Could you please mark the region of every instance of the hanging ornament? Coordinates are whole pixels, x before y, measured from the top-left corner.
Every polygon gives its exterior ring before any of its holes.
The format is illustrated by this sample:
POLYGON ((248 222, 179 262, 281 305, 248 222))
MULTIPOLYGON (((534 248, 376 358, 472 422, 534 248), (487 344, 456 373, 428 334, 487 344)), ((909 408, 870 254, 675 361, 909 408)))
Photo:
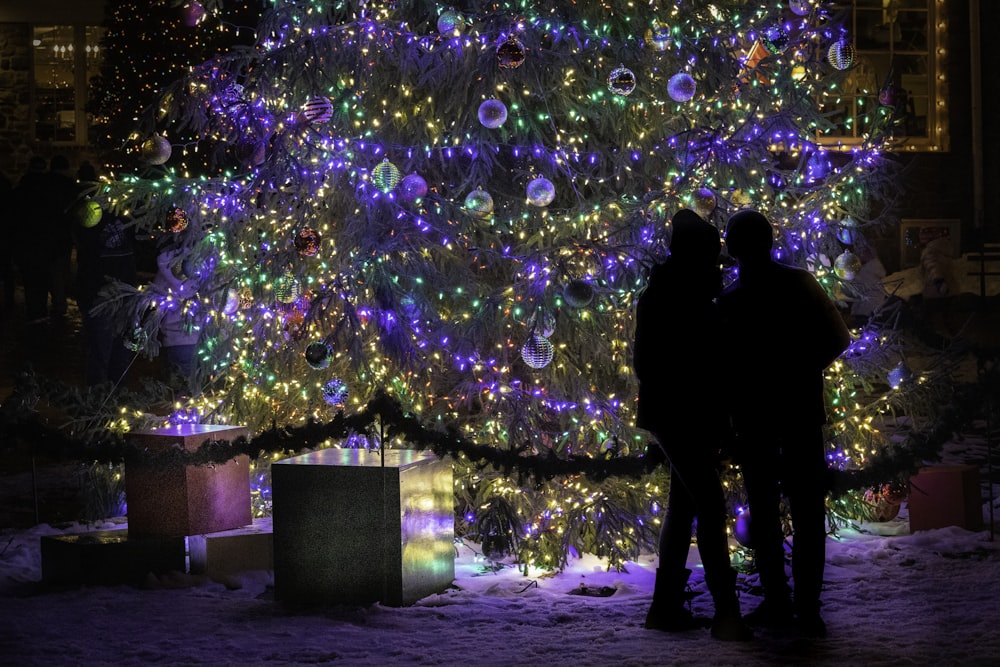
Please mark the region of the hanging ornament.
POLYGON ((805 16, 810 13, 811 9, 809 0, 789 0, 789 8, 791 12, 799 16, 805 16))
POLYGON ((900 361, 897 365, 888 372, 887 377, 890 386, 894 389, 898 389, 905 383, 912 380, 913 374, 904 362, 900 361))
POLYGON ((667 87, 668 95, 676 102, 683 103, 692 99, 696 91, 696 83, 693 77, 686 73, 682 72, 674 75, 669 79, 667 87))
POLYGON ((414 203, 419 201, 427 194, 428 188, 426 181, 423 177, 416 173, 411 173, 402 179, 400 183, 399 190, 400 196, 403 201, 410 203, 414 203))
POLYGON ((347 384, 341 379, 335 378, 326 382, 322 388, 322 394, 326 403, 335 407, 342 407, 346 402, 349 396, 349 392, 347 384))
POLYGON ((526 188, 526 194, 528 202, 536 206, 543 207, 551 203, 555 197, 555 188, 551 181, 542 176, 538 176, 529 182, 526 188))
POLYGON ((321 240, 319 233, 314 229, 310 227, 304 227, 299 231, 294 240, 294 245, 299 254, 306 257, 315 256, 319 251, 321 240))
POLYGON ((490 217, 494 209, 494 202, 492 196, 481 188, 477 189, 469 193, 464 200, 464 208, 477 218, 484 219, 490 217))
POLYGON ((147 164, 154 165, 161 165, 167 162, 171 156, 172 150, 170 142, 164 137, 157 134, 145 141, 141 147, 141 157, 147 164))
POLYGON ((548 365, 554 357, 554 346, 547 338, 539 334, 532 334, 523 345, 521 351, 522 358, 527 365, 534 369, 540 369, 548 365))
POLYGON ((630 95, 636 89, 636 76, 630 69, 620 66, 612 71, 608 78, 608 86, 611 91, 617 95, 626 96, 630 95))
POLYGON ((148 343, 149 336, 146 330, 140 326, 135 326, 123 339, 123 343, 125 348, 133 352, 139 352, 145 349, 148 343))
POLYGON ((834 273, 843 280, 853 280, 861 269, 862 263, 859 257, 850 251, 846 251, 836 258, 834 264, 834 273))
POLYGON ((183 19, 186 26, 190 27, 194 27, 204 18, 206 11, 203 5, 196 0, 191 0, 185 4, 182 10, 183 19))
POLYGON ((898 516, 901 504, 906 496, 905 492, 898 491, 890 483, 867 489, 863 494, 862 498, 867 521, 886 522, 890 521, 898 516))
POLYGON ((313 124, 324 124, 331 120, 333 113, 333 104, 329 97, 319 96, 308 100, 303 106, 301 110, 301 114, 304 120, 313 124))
POLYGON ((304 335, 305 313, 297 308, 294 308, 283 314, 282 319, 282 331, 286 339, 296 341, 304 335))
POLYGON ((253 293, 251 289, 246 286, 239 291, 239 308, 242 310, 250 309, 253 305, 253 293))
POLYGON ((387 193, 393 190, 400 183, 400 174, 399 169, 386 158, 372 170, 372 181, 380 190, 387 193))
POLYGON ((563 294, 564 298, 567 304, 575 308, 583 308, 589 305, 592 301, 594 297, 594 289, 592 284, 582 279, 573 279, 564 287, 563 294))
POLYGON ((848 215, 841 221, 840 226, 837 232, 837 236, 841 243, 848 245, 852 245, 857 241, 858 235, 858 225, 855 219, 848 215))
POLYGON ((826 178, 831 172, 833 167, 832 162, 829 156, 826 152, 821 150, 813 153, 806 162, 805 175, 809 182, 815 182, 826 178))
POLYGON ((664 51, 670 46, 671 40, 670 27, 666 24, 659 21, 653 21, 651 25, 647 30, 645 34, 646 44, 651 48, 657 51, 664 51))
POLYGON ((167 230, 173 233, 178 233, 184 231, 187 227, 189 223, 188 215, 186 211, 176 206, 172 206, 166 216, 166 221, 165 225, 167 230))
POLYGON ((234 289, 228 289, 226 293, 226 298, 223 307, 223 313, 227 315, 232 315, 236 313, 241 304, 240 294, 234 289))
POLYGON ((717 208, 717 199, 716 195, 711 189, 702 187, 696 190, 692 198, 692 208, 697 214, 703 218, 707 218, 717 208))
POLYGON ((534 312, 526 322, 529 332, 537 333, 547 338, 551 337, 555 330, 556 322, 555 316, 550 312, 539 309, 534 312))
POLYGON ((751 530, 751 521, 750 510, 747 508, 738 513, 734 527, 734 536, 740 545, 748 549, 752 549, 751 530))
POLYGON ((498 66, 503 69, 511 69, 519 67, 524 63, 526 55, 525 47, 517 38, 510 36, 500 44, 497 49, 497 56, 498 66))
POLYGON ((507 119, 508 113, 507 107, 502 101, 494 99, 490 99, 481 103, 478 110, 478 117, 481 124, 490 129, 495 129, 501 127, 507 119))
POLYGON ((81 227, 89 229, 98 225, 102 219, 103 213, 101 206, 96 202, 89 199, 78 204, 74 209, 74 214, 81 227))
POLYGON ((297 300, 301 295, 301 287, 297 278, 288 271, 274 282, 273 289, 275 298, 280 302, 288 304, 297 300))
POLYGON ((854 45, 849 41, 845 39, 841 39, 832 44, 829 48, 827 56, 829 62, 836 70, 846 70, 854 66, 856 54, 854 45))
POLYGON ((437 23, 438 32, 442 34, 454 34, 462 32, 464 30, 466 23, 464 16, 461 14, 452 10, 446 10, 440 14, 437 23))
POLYGON ((316 370, 323 370, 329 366, 333 352, 332 346, 326 341, 321 340, 312 342, 307 345, 304 353, 305 359, 309 366, 316 370))
POLYGON ((772 26, 765 29, 761 36, 761 40, 765 48, 772 54, 781 54, 787 48, 789 41, 789 36, 782 26, 772 26))
POLYGON ((893 110, 905 107, 907 97, 907 93, 904 89, 890 81, 879 91, 878 98, 880 104, 893 110))

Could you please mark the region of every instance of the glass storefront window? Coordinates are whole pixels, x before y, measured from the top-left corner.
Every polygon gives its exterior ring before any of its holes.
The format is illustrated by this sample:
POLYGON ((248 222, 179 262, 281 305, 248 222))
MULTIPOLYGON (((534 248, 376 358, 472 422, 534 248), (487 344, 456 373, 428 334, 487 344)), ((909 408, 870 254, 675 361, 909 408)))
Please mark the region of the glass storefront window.
POLYGON ((100 44, 103 28, 92 26, 37 26, 33 27, 33 123, 35 140, 48 142, 80 144, 87 143, 92 120, 85 110, 90 79, 100 73, 100 44))

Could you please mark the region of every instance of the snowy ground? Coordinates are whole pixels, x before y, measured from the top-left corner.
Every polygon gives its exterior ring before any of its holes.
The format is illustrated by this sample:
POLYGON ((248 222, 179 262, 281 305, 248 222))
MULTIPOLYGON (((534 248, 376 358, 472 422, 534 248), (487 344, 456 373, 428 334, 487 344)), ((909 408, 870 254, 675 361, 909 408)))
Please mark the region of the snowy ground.
MULTIPOLYGON (((988 530, 973 532, 954 527, 909 534, 906 505, 895 521, 845 529, 829 540, 823 612, 830 636, 822 641, 762 632, 749 644, 728 644, 711 639, 707 630, 668 635, 641 627, 651 593, 656 559, 650 556, 628 565, 628 573, 607 572, 598 560, 586 556, 555 577, 536 572, 526 577, 513 567, 489 573, 472 546, 458 548, 454 587, 408 607, 335 607, 311 613, 289 611, 272 599, 270 572, 251 572, 226 585, 182 574, 150 580, 143 589, 127 586, 48 590, 41 585, 39 542, 41 535, 103 527, 73 525, 57 528, 45 525, 0 535, 0 662, 5 665, 194 665, 331 664, 354 665, 595 665, 996 665, 1000 657, 1000 547, 988 530), (609 598, 571 595, 580 586, 614 588, 609 598)), ((947 457, 986 464, 985 440, 973 437, 949 444, 947 457)), ((710 602, 692 549, 695 613, 711 614, 710 602)), ((740 576, 744 611, 758 604, 754 576, 740 576)))

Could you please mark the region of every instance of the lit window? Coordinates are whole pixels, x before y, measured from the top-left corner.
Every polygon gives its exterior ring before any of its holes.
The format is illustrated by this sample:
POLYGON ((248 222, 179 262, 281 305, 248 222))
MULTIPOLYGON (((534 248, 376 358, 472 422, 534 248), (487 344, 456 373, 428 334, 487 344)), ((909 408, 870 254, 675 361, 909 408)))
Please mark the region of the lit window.
POLYGON ((92 120, 85 111, 89 80, 100 73, 100 44, 103 28, 91 26, 65 26, 35 26, 33 30, 33 124, 35 140, 60 143, 87 144, 92 120))
POLYGON ((839 132, 827 135, 823 141, 847 144, 857 143, 870 126, 869 118, 887 107, 894 108, 897 121, 893 134, 899 150, 948 150, 945 61, 945 0, 855 0, 841 6, 846 13, 848 34, 855 48, 855 63, 848 73, 839 100, 824 106, 825 110, 834 112, 833 120, 843 122, 839 132))

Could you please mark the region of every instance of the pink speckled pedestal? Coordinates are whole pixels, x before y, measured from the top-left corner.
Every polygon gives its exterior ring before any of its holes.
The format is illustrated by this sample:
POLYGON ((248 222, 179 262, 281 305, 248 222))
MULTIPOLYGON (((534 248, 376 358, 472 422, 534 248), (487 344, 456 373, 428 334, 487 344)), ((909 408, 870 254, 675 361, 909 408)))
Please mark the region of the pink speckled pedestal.
MULTIPOLYGON (((186 536, 230 530, 252 523, 248 456, 240 455, 224 463, 204 465, 163 465, 133 457, 125 461, 125 481, 129 534, 137 536, 186 536)), ((128 434, 128 440, 131 445, 153 452, 175 447, 195 452, 207 440, 232 440, 248 434, 244 427, 191 424, 183 424, 128 434)))

